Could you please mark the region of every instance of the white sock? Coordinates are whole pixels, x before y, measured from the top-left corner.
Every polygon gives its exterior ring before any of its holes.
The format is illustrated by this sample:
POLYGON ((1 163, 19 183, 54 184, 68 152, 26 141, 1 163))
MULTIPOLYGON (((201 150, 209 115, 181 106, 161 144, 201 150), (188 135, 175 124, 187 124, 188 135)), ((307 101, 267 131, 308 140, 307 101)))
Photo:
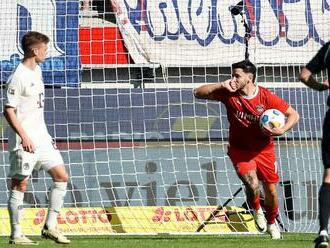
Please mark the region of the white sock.
POLYGON ((57 224, 57 217, 59 212, 63 205, 64 201, 65 193, 66 195, 67 182, 54 182, 52 189, 50 193, 49 202, 49 207, 46 222, 46 224, 49 229, 53 229, 56 228, 57 224))
POLYGON ((320 236, 328 236, 327 230, 321 230, 320 232, 320 236))
POLYGON ((262 213, 263 215, 263 211, 261 207, 258 209, 254 211, 257 213, 262 213))
POLYGON ((20 224, 21 221, 23 216, 23 205, 24 193, 19 191, 13 190, 11 190, 8 202, 8 208, 10 220, 11 228, 11 237, 17 237, 22 235, 22 232, 20 224))

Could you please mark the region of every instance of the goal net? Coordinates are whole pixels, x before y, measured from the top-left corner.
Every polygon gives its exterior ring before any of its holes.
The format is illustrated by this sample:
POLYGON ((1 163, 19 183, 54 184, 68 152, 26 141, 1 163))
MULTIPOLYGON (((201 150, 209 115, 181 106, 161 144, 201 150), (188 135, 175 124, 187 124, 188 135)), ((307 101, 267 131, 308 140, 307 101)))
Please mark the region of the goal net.
MULTIPOLYGON (((257 232, 240 182, 227 155, 228 125, 224 106, 217 102, 196 100, 192 94, 192 89, 202 84, 223 81, 231 76, 230 64, 244 59, 245 53, 243 17, 250 29, 249 59, 258 66, 257 84, 267 87, 289 102, 300 114, 300 121, 294 128, 276 140, 277 158, 280 181, 278 185, 280 214, 277 220, 283 232, 317 232, 318 189, 322 180, 322 167, 320 145, 323 117, 327 109, 326 103, 327 93, 314 92, 299 83, 298 76, 300 69, 330 37, 329 28, 329 3, 325 1, 260 1, 244 0, 242 15, 234 15, 229 11, 238 3, 230 0, 218 1, 189 1, 113 0, 101 1, 51 0, 31 1, 1 1, 0 6, 0 45, 0 76, 2 86, 22 57, 19 41, 27 30, 41 31, 51 38, 49 56, 42 67, 46 86, 45 117, 49 132, 54 137, 64 159, 70 178, 64 208, 58 219, 59 227, 68 234, 163 233, 253 233, 257 232), (215 217, 205 222, 213 212, 215 217)), ((45 171, 33 171, 24 200, 25 214, 24 231, 28 234, 38 234, 45 217, 52 180, 45 171)), ((0 155, 0 224, 6 228, 0 229, 0 235, 8 235, 10 231, 6 206, 9 192, 7 137, 8 124, 2 116, 1 127, 2 141, 0 155)), ((327 74, 317 74, 318 80, 327 80, 327 74)), ((5 90, 3 86, 0 101, 3 107, 5 90)))

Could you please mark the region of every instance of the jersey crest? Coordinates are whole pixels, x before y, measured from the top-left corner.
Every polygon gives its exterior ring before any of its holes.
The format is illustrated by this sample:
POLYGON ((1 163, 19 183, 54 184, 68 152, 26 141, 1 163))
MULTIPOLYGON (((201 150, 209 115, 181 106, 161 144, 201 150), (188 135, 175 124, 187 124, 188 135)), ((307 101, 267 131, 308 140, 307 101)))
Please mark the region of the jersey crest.
POLYGON ((256 106, 256 110, 260 113, 264 112, 265 108, 266 107, 262 104, 260 104, 256 106))

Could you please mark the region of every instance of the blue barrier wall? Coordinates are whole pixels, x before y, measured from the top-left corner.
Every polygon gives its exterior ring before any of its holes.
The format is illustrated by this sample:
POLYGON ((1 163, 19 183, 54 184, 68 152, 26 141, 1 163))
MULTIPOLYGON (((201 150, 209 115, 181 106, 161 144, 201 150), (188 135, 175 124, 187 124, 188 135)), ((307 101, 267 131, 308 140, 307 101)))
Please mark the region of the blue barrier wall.
MULTIPOLYGON (((48 128, 52 136, 59 140, 75 140, 140 141, 157 140, 161 141, 170 140, 175 141, 203 139, 224 140, 228 139, 228 125, 225 108, 220 102, 199 100, 193 97, 191 89, 66 89, 46 89, 45 110, 45 117, 48 128)), ((285 138, 312 139, 321 138, 322 121, 327 108, 326 103, 327 95, 304 88, 296 88, 292 89, 276 89, 276 93, 289 102, 299 113, 301 118, 298 124, 283 137, 285 138)), ((6 91, 1 90, 2 99, 6 91)))
MULTIPOLYGON (((228 125, 224 106, 220 102, 198 100, 193 97, 191 89, 68 89, 47 89, 46 94, 46 119, 50 132, 58 139, 63 139, 124 140, 195 140, 196 125, 201 132, 197 134, 199 139, 226 139, 228 135, 228 125)), ((285 137, 308 138, 320 138, 323 116, 327 109, 326 102, 327 95, 304 88, 276 89, 275 92, 289 102, 301 115, 300 121, 294 129, 287 133, 285 137)))

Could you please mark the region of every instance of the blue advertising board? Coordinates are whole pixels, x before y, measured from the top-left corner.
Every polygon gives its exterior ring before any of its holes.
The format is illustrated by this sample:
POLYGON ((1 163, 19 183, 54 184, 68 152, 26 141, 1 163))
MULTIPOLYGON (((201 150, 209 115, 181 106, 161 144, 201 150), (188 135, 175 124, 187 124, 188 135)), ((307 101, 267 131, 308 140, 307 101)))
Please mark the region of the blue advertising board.
MULTIPOLYGON (((46 93, 45 117, 49 130, 53 136, 60 140, 117 140, 139 141, 150 140, 163 141, 167 140, 176 141, 203 139, 224 140, 228 139, 228 124, 225 107, 220 102, 199 100, 195 99, 190 89, 78 89, 48 89, 46 93)), ((300 113, 300 122, 281 138, 317 139, 321 138, 322 124, 323 118, 327 108, 326 103, 327 93, 319 93, 306 88, 278 88, 274 92, 282 97, 294 107, 300 113)))

